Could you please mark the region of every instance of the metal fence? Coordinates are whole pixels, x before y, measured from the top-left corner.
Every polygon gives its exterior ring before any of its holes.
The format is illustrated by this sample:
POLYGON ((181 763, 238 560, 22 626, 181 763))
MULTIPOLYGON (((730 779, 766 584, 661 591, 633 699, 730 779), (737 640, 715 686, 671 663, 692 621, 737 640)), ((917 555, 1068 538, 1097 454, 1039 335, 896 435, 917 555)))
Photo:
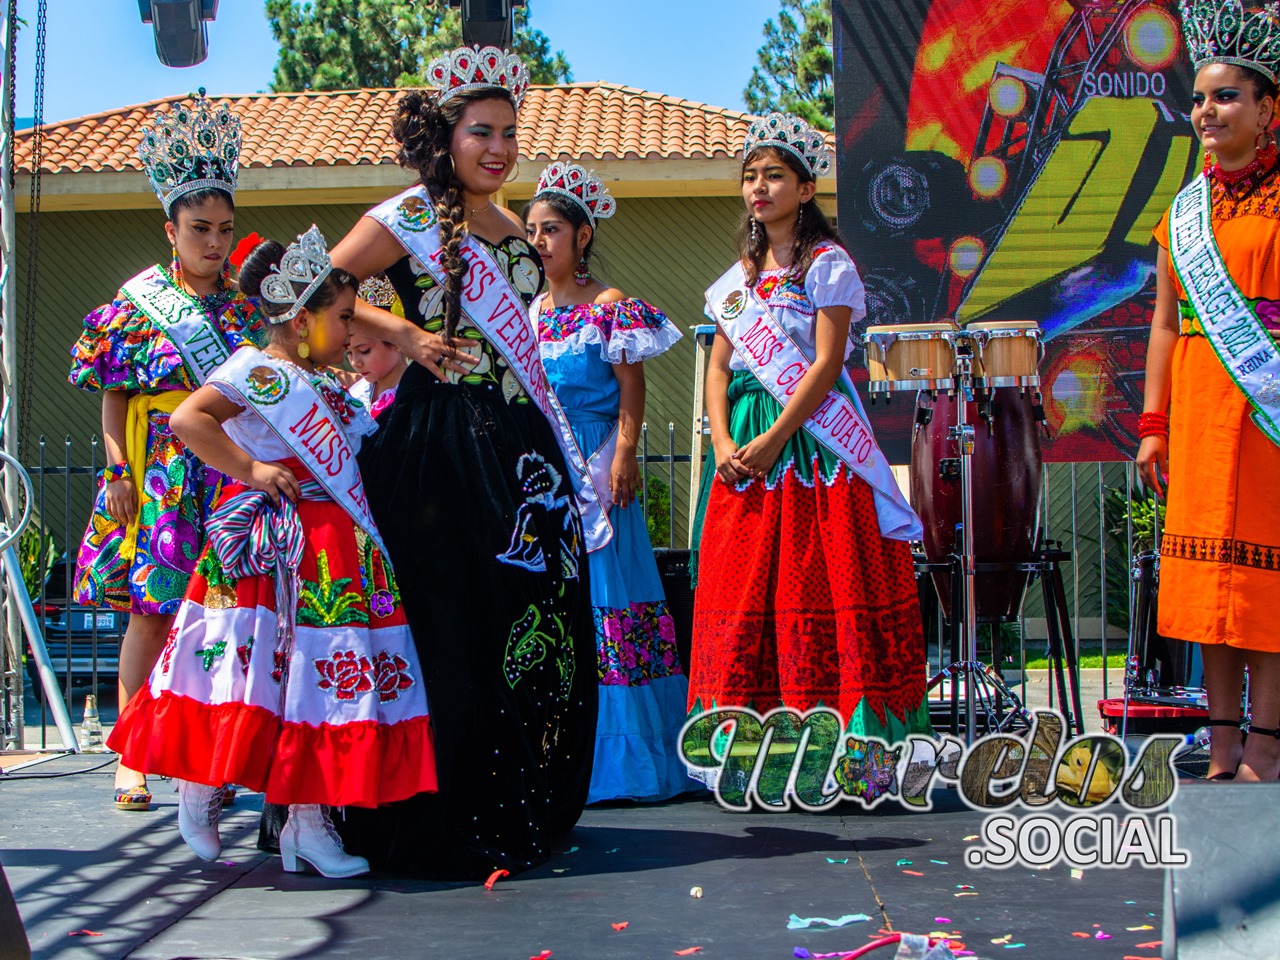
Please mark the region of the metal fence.
MULTIPOLYGON (((72 603, 75 556, 89 518, 104 454, 98 438, 52 441, 42 437, 29 470, 35 493, 35 518, 23 542, 24 573, 64 700, 79 720, 76 697, 101 689, 101 702, 108 715, 113 709, 119 645, 128 620, 125 615, 72 603), (53 539, 52 564, 32 563, 31 544, 38 535, 53 539)), ((1041 538, 1059 541, 1074 560, 1063 571, 1076 648, 1106 657, 1127 650, 1124 637, 1133 607, 1130 573, 1136 553, 1146 546, 1129 504, 1143 505, 1132 464, 1047 464, 1039 515, 1041 538)), ((660 427, 643 426, 639 454, 643 480, 642 507, 655 547, 683 548, 687 542, 675 494, 690 487, 679 472, 694 470, 692 450, 678 451, 674 424, 667 423, 664 444, 660 427)), ((1016 647, 1006 642, 1006 665, 1016 666, 1037 652, 1044 616, 1038 588, 1028 589, 1017 623, 1004 628, 1016 632, 1016 647)), ((51 716, 44 691, 27 662, 28 691, 27 746, 48 746, 51 716)), ((930 637, 930 667, 938 666, 948 641, 939 634, 930 637)), ((19 734, 6 723, 6 747, 22 746, 19 734)), ((6 721, 13 705, 5 703, 6 721)))

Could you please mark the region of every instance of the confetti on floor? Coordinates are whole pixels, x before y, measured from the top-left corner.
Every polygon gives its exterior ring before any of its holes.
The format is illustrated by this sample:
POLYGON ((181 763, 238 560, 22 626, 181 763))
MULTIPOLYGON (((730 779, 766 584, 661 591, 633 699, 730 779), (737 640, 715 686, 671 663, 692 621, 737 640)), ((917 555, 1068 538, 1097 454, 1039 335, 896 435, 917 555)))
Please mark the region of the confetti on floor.
POLYGON ((1139 949, 1154 949, 1162 946, 1162 941, 1159 940, 1153 941, 1136 944, 1135 947, 1139 949))
POLYGON ((504 869, 497 869, 492 872, 484 884, 486 890, 492 890, 495 884, 502 878, 510 875, 508 870, 504 869))
POLYGON ((702 946, 693 946, 683 949, 673 951, 676 956, 689 956, 699 952, 702 950, 702 946))
POLYGON ((1126 927, 1126 930, 1132 932, 1137 932, 1155 929, 1152 925, 1148 924, 1143 924, 1145 925, 1126 927))
POLYGON ((948 865, 947 861, 932 859, 928 862, 935 864, 942 865, 948 865))
POLYGON ((802 918, 793 913, 789 918, 787 925, 788 929, 801 929, 825 927, 834 928, 846 926, 853 923, 869 921, 871 918, 867 915, 861 913, 841 916, 837 919, 817 918, 819 917, 802 918))
POLYGON ((623 922, 611 923, 612 928, 616 931, 620 931, 624 930, 629 926, 629 922, 625 921, 623 922))
POLYGON ((849 858, 834 859, 827 856, 826 861, 830 864, 846 864, 849 862, 849 858))
POLYGON ((903 869, 902 873, 909 876, 922 877, 926 875, 922 872, 913 870, 907 870, 903 869))
POLYGON ((969 835, 962 838, 966 841, 973 841, 979 839, 979 835, 969 835))
POLYGON ((908 866, 913 865, 912 861, 907 859, 899 859, 895 865, 899 867, 908 866))

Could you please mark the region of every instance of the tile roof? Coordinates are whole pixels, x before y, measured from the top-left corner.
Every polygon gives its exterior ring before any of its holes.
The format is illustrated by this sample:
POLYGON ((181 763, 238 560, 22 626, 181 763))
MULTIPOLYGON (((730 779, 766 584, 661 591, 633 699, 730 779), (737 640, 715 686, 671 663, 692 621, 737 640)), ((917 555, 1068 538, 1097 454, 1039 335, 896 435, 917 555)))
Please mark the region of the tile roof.
MULTIPOLYGON (((738 151, 751 117, 744 113, 610 83, 600 82, 531 87, 521 112, 519 135, 522 157, 540 162, 565 156, 602 160, 661 158, 727 159, 738 151)), ((223 98, 243 119, 244 140, 241 163, 248 168, 393 164, 395 147, 390 131, 400 89, 369 89, 345 92, 262 94, 223 98)), ((44 126, 42 172, 140 171, 137 150, 145 119, 157 107, 183 99, 172 97, 44 126)), ((30 173, 32 130, 15 136, 15 171, 30 173)))

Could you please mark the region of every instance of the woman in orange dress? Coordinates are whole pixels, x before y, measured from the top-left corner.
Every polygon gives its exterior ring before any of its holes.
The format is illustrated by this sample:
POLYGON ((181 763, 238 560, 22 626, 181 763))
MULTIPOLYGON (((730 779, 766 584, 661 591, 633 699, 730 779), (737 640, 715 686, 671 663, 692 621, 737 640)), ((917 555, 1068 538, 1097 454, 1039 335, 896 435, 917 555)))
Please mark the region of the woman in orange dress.
POLYGON ((1160 493, 1168 479, 1167 511, 1161 557, 1160 633, 1201 644, 1211 726, 1210 779, 1275 780, 1280 772, 1280 633, 1275 628, 1274 600, 1280 596, 1280 444, 1256 423, 1275 394, 1263 364, 1275 356, 1280 329, 1280 180, 1275 137, 1270 133, 1277 97, 1280 26, 1263 13, 1247 13, 1233 0, 1225 5, 1200 0, 1183 8, 1184 29, 1196 71, 1191 122, 1206 151, 1205 181, 1198 178, 1180 194, 1157 228, 1157 298, 1148 352, 1138 467, 1143 483, 1160 493), (1244 50, 1215 35, 1229 17, 1258 18, 1263 41, 1244 50), (1246 666, 1249 674, 1249 737, 1240 732, 1242 689, 1246 666), (1233 316, 1219 309, 1234 286, 1240 310, 1233 316), (1203 235, 1205 222, 1211 223, 1212 241, 1203 235))

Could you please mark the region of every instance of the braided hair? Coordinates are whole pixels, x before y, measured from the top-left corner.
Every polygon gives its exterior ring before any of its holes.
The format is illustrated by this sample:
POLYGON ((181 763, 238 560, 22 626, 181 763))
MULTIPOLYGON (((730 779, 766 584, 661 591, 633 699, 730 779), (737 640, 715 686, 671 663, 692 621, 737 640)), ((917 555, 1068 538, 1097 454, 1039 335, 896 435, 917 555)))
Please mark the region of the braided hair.
POLYGON ((403 168, 415 170, 435 205, 442 248, 441 264, 445 272, 443 303, 445 338, 452 338, 456 332, 461 313, 461 291, 466 265, 461 253, 461 245, 466 233, 463 187, 457 177, 450 149, 454 130, 467 106, 484 100, 503 99, 515 106, 510 94, 500 88, 484 88, 453 95, 442 107, 434 94, 411 90, 400 98, 392 126, 393 136, 400 145, 396 158, 403 168))

